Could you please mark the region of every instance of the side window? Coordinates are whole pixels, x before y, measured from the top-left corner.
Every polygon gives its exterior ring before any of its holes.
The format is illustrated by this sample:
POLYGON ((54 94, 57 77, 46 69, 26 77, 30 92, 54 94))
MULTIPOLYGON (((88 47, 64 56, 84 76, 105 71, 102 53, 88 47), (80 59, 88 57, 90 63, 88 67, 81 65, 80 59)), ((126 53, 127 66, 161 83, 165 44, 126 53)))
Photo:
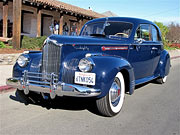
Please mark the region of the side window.
POLYGON ((150 25, 148 24, 141 24, 137 30, 136 31, 134 39, 137 40, 139 38, 143 39, 145 41, 151 41, 150 27, 150 25))
POLYGON ((156 42, 157 40, 158 42, 158 33, 156 28, 152 25, 152 41, 156 42))
POLYGON ((156 27, 152 25, 152 41, 156 42, 157 41, 161 41, 161 38, 158 31, 156 27))

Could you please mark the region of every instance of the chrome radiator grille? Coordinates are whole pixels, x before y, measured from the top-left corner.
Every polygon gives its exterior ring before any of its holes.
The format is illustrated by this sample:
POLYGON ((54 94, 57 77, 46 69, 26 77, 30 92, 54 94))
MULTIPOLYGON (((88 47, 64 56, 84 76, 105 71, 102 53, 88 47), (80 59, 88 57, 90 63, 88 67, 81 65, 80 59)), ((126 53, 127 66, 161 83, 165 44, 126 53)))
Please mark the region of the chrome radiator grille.
POLYGON ((61 46, 59 46, 54 43, 50 41, 47 43, 46 43, 43 49, 42 62, 42 73, 47 74, 54 73, 59 76, 59 71, 61 60, 61 46))

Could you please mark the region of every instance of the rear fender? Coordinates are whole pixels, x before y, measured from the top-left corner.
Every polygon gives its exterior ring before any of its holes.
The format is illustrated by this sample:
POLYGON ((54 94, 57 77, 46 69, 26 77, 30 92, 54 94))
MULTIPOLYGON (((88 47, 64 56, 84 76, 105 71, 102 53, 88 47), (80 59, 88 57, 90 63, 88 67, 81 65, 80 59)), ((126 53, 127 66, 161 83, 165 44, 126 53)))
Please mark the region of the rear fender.
POLYGON ((157 70, 159 74, 160 77, 163 77, 168 75, 170 70, 171 63, 170 62, 170 56, 168 52, 169 51, 163 50, 163 52, 161 54, 160 59, 157 70))

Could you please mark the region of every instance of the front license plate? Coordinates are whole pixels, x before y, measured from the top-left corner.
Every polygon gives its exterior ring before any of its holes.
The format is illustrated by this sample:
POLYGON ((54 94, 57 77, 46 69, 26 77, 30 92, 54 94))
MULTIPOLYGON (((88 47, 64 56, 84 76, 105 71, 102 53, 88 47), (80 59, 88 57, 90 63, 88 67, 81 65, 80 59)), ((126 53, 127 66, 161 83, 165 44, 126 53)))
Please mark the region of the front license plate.
POLYGON ((96 74, 94 73, 87 73, 79 72, 75 72, 75 83, 80 84, 91 85, 95 85, 96 74))

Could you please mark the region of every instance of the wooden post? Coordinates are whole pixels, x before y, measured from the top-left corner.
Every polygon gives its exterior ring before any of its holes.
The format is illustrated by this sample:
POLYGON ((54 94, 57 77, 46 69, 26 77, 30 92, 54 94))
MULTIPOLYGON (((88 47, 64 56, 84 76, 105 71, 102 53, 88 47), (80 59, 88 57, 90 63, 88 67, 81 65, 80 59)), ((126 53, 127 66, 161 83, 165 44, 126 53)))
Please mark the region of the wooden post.
POLYGON ((78 34, 79 36, 82 26, 82 20, 81 18, 78 22, 78 34))
POLYGON ((13 38, 12 45, 13 43, 13 48, 18 49, 20 49, 21 39, 21 18, 22 4, 22 0, 13 0, 13 38))
POLYGON ((42 10, 38 9, 37 14, 37 37, 40 37, 41 35, 41 11, 42 10))
POLYGON ((8 4, 7 3, 3 3, 3 37, 6 38, 7 38, 7 34, 8 24, 8 4))
POLYGON ((63 14, 60 14, 60 19, 59 23, 60 21, 59 26, 59 35, 62 35, 63 34, 63 30, 64 18, 63 14))

